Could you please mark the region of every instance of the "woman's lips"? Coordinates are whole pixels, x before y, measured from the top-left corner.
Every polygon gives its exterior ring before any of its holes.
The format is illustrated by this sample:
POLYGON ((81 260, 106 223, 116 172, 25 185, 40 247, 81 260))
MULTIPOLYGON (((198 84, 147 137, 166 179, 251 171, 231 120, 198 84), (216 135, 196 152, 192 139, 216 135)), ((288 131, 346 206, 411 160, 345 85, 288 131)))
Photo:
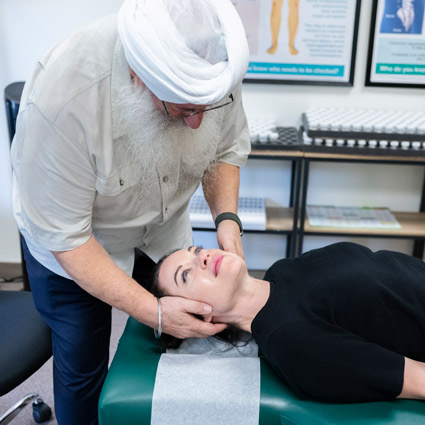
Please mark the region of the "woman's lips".
POLYGON ((220 255, 215 258, 214 259, 214 273, 217 278, 217 276, 222 262, 224 258, 224 256, 222 255, 220 255))

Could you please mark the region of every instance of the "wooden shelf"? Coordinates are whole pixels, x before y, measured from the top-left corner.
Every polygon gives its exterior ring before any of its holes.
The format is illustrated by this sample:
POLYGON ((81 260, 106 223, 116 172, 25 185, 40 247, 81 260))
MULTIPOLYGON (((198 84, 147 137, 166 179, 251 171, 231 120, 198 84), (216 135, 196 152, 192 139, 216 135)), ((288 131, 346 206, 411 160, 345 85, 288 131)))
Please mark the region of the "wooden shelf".
POLYGON ((268 205, 266 202, 266 213, 267 219, 266 226, 266 230, 271 231, 292 231, 293 227, 293 208, 285 208, 280 206, 274 205, 268 205))
POLYGON ((365 154, 361 155, 331 152, 305 152, 297 150, 265 150, 253 149, 250 154, 249 158, 253 159, 257 158, 294 159, 303 158, 313 160, 345 161, 347 160, 351 161, 380 162, 384 162, 417 163, 421 164, 425 163, 425 157, 420 155, 415 156, 401 155, 389 155, 381 154, 377 155, 365 154))
POLYGON ((357 228, 342 228, 311 226, 308 221, 308 219, 305 220, 304 227, 304 233, 309 234, 321 233, 332 234, 362 235, 406 237, 425 237, 425 213, 397 212, 392 212, 392 213, 398 221, 401 226, 401 229, 379 229, 357 228))
POLYGON ((337 153, 315 152, 304 152, 303 157, 307 159, 319 159, 336 161, 341 160, 358 161, 385 162, 398 162, 421 163, 425 162, 425 156, 403 156, 381 155, 358 155, 337 153))
POLYGON ((301 158, 304 156, 303 152, 296 150, 263 150, 255 149, 251 151, 249 158, 253 159, 258 158, 271 158, 269 159, 276 158, 290 159, 292 158, 296 159, 297 158, 301 158))
MULTIPOLYGON (((266 230, 255 230, 245 229, 244 231, 247 233, 278 232, 291 232, 293 229, 293 208, 283 207, 279 205, 268 199, 266 199, 266 230)), ((215 228, 203 228, 193 227, 193 230, 200 231, 215 231, 215 228)))

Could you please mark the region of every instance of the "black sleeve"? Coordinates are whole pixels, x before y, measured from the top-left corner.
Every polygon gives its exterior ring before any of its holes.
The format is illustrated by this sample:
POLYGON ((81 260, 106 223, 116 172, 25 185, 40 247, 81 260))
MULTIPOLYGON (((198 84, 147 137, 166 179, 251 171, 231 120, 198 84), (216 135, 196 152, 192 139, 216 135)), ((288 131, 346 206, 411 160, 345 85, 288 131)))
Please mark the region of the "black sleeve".
POLYGON ((355 402, 378 401, 393 399, 401 393, 404 373, 404 357, 365 340, 339 327, 320 320, 305 322, 295 322, 280 328, 269 337, 265 347, 260 347, 263 354, 278 374, 300 395, 329 402, 355 402))

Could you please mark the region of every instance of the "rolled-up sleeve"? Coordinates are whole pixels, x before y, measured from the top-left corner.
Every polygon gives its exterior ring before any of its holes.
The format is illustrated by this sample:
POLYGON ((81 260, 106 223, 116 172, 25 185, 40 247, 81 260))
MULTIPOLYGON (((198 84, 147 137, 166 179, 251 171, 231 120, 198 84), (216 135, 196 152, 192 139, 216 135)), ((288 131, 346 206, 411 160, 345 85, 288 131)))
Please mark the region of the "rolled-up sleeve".
POLYGON ((248 125, 242 103, 242 87, 240 84, 236 91, 233 93, 234 101, 229 109, 223 108, 224 116, 220 137, 220 142, 218 146, 217 156, 217 160, 223 162, 238 166, 243 166, 245 164, 251 149, 248 125))
POLYGON ((14 208, 18 226, 23 228, 25 233, 40 246, 51 251, 71 250, 85 243, 91 235, 92 211, 95 195, 96 173, 87 149, 49 121, 34 104, 29 104, 19 118, 17 135, 12 146, 12 161, 15 181, 14 208))

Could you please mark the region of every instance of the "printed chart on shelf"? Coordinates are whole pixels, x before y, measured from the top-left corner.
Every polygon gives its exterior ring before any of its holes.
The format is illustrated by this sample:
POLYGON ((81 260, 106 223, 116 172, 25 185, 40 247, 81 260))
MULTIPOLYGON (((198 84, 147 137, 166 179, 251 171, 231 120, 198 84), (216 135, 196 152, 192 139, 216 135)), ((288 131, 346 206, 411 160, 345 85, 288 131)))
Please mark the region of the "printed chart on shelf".
MULTIPOLYGON (((243 224, 244 230, 266 230, 266 216, 265 199, 257 197, 239 197, 238 204, 238 214, 243 224)), ((189 208, 190 216, 190 220, 193 227, 210 229, 214 229, 214 223, 207 203, 203 195, 194 195, 191 199, 189 208)))
POLYGON ((388 208, 353 207, 321 206, 311 205, 307 207, 307 215, 310 226, 357 228, 386 229, 397 229, 401 227, 397 220, 393 215, 388 208))

